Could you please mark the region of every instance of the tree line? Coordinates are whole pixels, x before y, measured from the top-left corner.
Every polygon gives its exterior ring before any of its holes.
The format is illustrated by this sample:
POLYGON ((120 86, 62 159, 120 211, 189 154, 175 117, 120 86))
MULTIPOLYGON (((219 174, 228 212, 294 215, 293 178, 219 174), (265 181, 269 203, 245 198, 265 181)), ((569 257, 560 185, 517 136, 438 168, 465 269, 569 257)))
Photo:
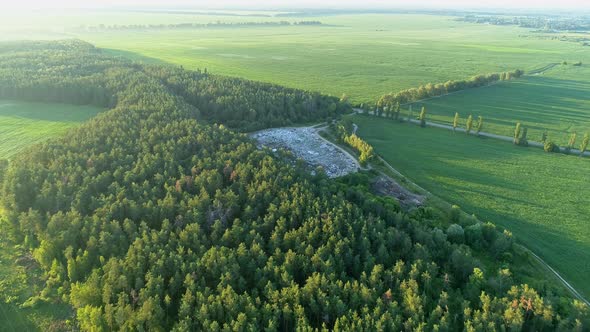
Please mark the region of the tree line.
POLYGON ((227 22, 215 21, 217 22, 203 23, 180 23, 158 24, 137 24, 121 25, 117 24, 111 25, 100 24, 96 26, 81 26, 77 28, 77 30, 90 32, 105 31, 139 30, 183 29, 212 28, 232 28, 255 27, 266 27, 289 26, 313 26, 322 25, 322 22, 318 21, 297 21, 293 22, 287 21, 270 21, 258 22, 254 21, 250 22, 227 22))
POLYGON ((120 58, 114 58, 83 42, 57 42, 46 50, 42 48, 44 43, 7 43, 0 47, 0 98, 32 101, 89 104, 112 109, 118 105, 131 105, 136 108, 147 102, 142 100, 150 97, 141 94, 138 85, 128 86, 132 81, 131 77, 141 74, 160 81, 159 84, 172 91, 174 96, 183 100, 191 106, 198 109, 199 117, 213 123, 217 122, 242 131, 252 131, 268 127, 287 126, 295 123, 315 121, 351 111, 351 106, 338 98, 301 90, 287 88, 272 84, 210 74, 205 70, 190 71, 171 66, 140 65, 120 58), (39 52, 52 52, 50 57, 43 58, 39 52), (122 95, 121 91, 132 91, 133 94, 122 95), (47 72, 47 67, 52 68, 52 72, 47 72))
MULTIPOLYGON (((293 90, 166 67, 140 65, 113 58, 81 41, 0 44, 1 87, 15 83, 30 93, 42 82, 52 91, 62 91, 61 81, 86 82, 88 88, 105 89, 111 109, 59 138, 34 146, 0 169, 1 201, 10 230, 31 252, 45 273, 46 287, 33 301, 67 302, 76 310, 76 328, 95 331, 126 330, 177 331, 208 330, 369 330, 400 331, 558 330, 587 329, 589 323, 588 307, 569 298, 547 281, 513 272, 514 251, 512 234, 453 210, 447 211, 426 207, 404 212, 393 198, 372 195, 369 176, 363 172, 332 181, 321 173, 313 176, 303 168, 261 149, 245 136, 221 123, 223 111, 213 107, 237 92, 254 93, 233 110, 239 113, 274 96, 284 104, 276 113, 291 121, 332 114, 331 105, 327 96, 316 97, 315 107, 287 107, 298 103, 293 90)), ((246 117, 235 124, 250 128, 273 124, 246 117)), ((314 100, 313 95, 304 94, 304 101, 314 100)))
POLYGON ((354 131, 353 126, 355 125, 351 122, 353 121, 348 118, 341 120, 335 128, 338 137, 341 142, 349 146, 359 153, 359 162, 362 166, 366 166, 368 162, 374 158, 374 154, 373 147, 365 141, 356 135, 355 129, 354 131))
POLYGON ((444 95, 450 93, 472 88, 480 87, 504 80, 508 80, 521 77, 525 71, 518 69, 513 71, 508 72, 485 74, 477 75, 468 79, 456 81, 452 80, 444 83, 439 83, 435 84, 429 83, 416 88, 412 88, 384 95, 377 101, 376 106, 379 109, 394 109, 401 105, 414 102, 425 99, 444 95))

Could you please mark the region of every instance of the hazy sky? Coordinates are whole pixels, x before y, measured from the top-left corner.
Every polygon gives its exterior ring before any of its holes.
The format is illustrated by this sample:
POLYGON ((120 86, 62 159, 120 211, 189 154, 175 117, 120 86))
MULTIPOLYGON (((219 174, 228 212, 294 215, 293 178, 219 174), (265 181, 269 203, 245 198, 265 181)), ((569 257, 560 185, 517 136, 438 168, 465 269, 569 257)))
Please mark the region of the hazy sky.
POLYGON ((299 7, 312 8, 374 8, 378 7, 385 8, 410 8, 425 7, 448 8, 529 8, 533 9, 548 8, 590 8, 590 0, 410 0, 297 0, 255 0, 251 1, 243 0, 0 0, 0 10, 5 9, 69 8, 90 7, 133 6, 152 7, 156 6, 163 7, 179 6, 190 7, 213 8, 235 7, 256 9, 267 8, 277 9, 282 8, 295 8, 299 7))

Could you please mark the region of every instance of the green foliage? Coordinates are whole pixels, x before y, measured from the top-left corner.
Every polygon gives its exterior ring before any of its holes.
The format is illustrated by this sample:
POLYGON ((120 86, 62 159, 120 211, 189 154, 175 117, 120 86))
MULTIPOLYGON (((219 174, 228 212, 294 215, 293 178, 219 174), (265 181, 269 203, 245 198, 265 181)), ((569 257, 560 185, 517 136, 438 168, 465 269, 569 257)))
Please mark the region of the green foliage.
POLYGON ((518 80, 505 81, 482 89, 473 89, 421 102, 428 110, 430 122, 452 125, 456 111, 464 108, 468 105, 469 111, 474 110, 485 119, 485 132, 505 136, 514 136, 515 122, 521 122, 523 126, 528 127, 528 135, 536 141, 542 140, 544 133, 552 137, 555 143, 566 147, 570 136, 574 132, 586 132, 590 124, 590 101, 584 92, 590 90, 590 80, 584 79, 590 76, 590 67, 571 68, 550 67, 543 71, 543 75, 528 75, 518 80), (574 80, 578 85, 571 85, 574 80), (535 103, 527 102, 534 99, 535 103))
POLYGON ((426 108, 424 107, 423 106, 419 115, 420 125, 422 127, 426 127, 426 108))
POLYGON ((521 127, 521 123, 519 122, 517 122, 514 131, 514 143, 515 145, 519 145, 519 140, 521 133, 522 129, 521 127))
POLYGON ((477 130, 476 128, 477 134, 478 136, 483 128, 483 117, 479 116, 478 115, 477 130))
POLYGON ((467 119, 466 124, 466 132, 468 135, 472 131, 473 125, 473 118, 471 114, 470 114, 467 119))
POLYGON ((429 98, 441 96, 446 94, 463 90, 485 86, 503 80, 508 80, 521 77, 524 73, 522 70, 516 70, 511 72, 487 74, 474 76, 468 79, 457 81, 448 81, 444 83, 433 84, 429 83, 416 88, 407 89, 394 93, 383 95, 377 102, 378 107, 382 107, 398 103, 403 104, 414 102, 429 98))
POLYGON ((133 83, 141 75, 147 76, 152 82, 161 81, 161 89, 167 89, 174 93, 176 98, 182 98, 191 108, 199 109, 198 116, 212 122, 220 122, 243 131, 251 131, 269 127, 282 126, 328 118, 338 114, 348 113, 352 110, 349 104, 340 102, 338 98, 326 96, 316 93, 286 88, 270 84, 208 74, 200 71, 189 71, 169 66, 138 65, 124 59, 112 57, 89 44, 78 41, 63 41, 55 44, 53 52, 63 52, 57 60, 41 55, 38 51, 44 44, 12 43, 0 50, 0 98, 50 102, 63 102, 75 104, 89 104, 103 107, 130 106, 139 109, 151 100, 139 94, 138 90, 121 97, 121 91, 125 91, 125 85, 133 83), (43 68, 54 65, 56 60, 69 65, 60 67, 55 66, 54 72, 43 72, 43 68), (83 67, 83 70, 71 70, 73 66, 83 67))
POLYGON ((456 112, 453 120, 453 130, 455 131, 456 129, 459 125, 459 114, 460 113, 456 112))
POLYGON ((570 138, 567 145, 565 149, 565 152, 569 154, 571 150, 572 149, 573 149, 576 143, 577 134, 575 132, 570 135, 570 138))
POLYGON ((464 232, 463 228, 459 225, 455 224, 451 224, 447 230, 447 236, 451 242, 458 243, 463 243, 464 241, 464 232))
POLYGON ((587 133, 586 132, 583 138, 582 142, 580 146, 580 151, 582 156, 586 151, 588 147, 588 145, 590 141, 590 135, 587 133))
POLYGON ((560 149, 558 145, 557 145, 552 141, 546 141, 544 145, 544 151, 550 153, 559 153, 560 151, 560 149))
MULTIPOLYGON (((59 139, 37 146, 10 162, 2 188, 2 199, 11 228, 27 241, 48 277, 46 294, 56 301, 56 293, 73 305, 81 330, 301 330, 363 327, 368 330, 389 329, 433 329, 444 324, 456 329, 464 325, 465 306, 479 312, 481 304, 463 296, 476 266, 485 280, 488 274, 469 246, 447 241, 440 230, 432 226, 444 221, 432 213, 403 214, 392 201, 369 193, 362 177, 335 181, 307 174, 303 168, 293 167, 287 158, 276 157, 257 149, 254 143, 223 125, 207 125, 196 118, 223 119, 214 107, 228 104, 219 100, 251 85, 238 80, 215 79, 199 88, 203 74, 173 69, 117 63, 118 67, 102 72, 92 56, 76 69, 91 74, 117 95, 115 107, 59 139), (212 101, 199 109, 194 105, 203 100, 212 101), (226 83, 224 93, 218 92, 220 82, 226 83)), ((562 321, 557 311, 547 310, 505 323, 502 328, 525 328, 532 324, 541 329, 551 329, 562 321)), ((509 293, 498 293, 484 286, 492 301, 508 303, 517 296, 533 297, 535 290, 515 283, 509 293)), ((53 82, 60 82, 62 62, 56 59, 54 64, 44 64, 45 72, 57 73, 53 82)), ((494 253, 511 248, 495 241, 483 243, 484 251, 494 253)), ((259 85, 259 96, 272 101, 274 85, 259 85)), ((55 44, 47 43, 37 46, 48 60, 55 44)), ((534 297, 536 307, 551 308, 552 301, 534 297)), ((58 50, 58 54, 73 58, 77 50, 58 50)), ((509 307, 494 306, 493 314, 502 315, 509 307)), ((285 91, 277 88, 276 93, 284 98, 285 91)), ((492 229, 493 238, 504 238, 492 229)), ((454 235, 455 225, 447 230, 454 235)))
POLYGON ((366 142, 359 138, 356 134, 352 132, 353 123, 348 119, 344 119, 338 126, 338 136, 342 142, 348 145, 352 148, 359 153, 359 163, 364 166, 374 157, 374 152, 372 147, 366 142))
MULTIPOLYGON (((357 134, 374 147, 375 151, 394 167, 418 185, 444 200, 459 205, 466 213, 475 213, 479 218, 510 229, 518 240, 544 259, 586 297, 590 296, 590 288, 586 280, 590 268, 585 268, 577 262, 590 261, 590 253, 584 249, 590 244, 590 235, 585 216, 590 214, 590 206, 584 203, 590 192, 590 187, 580 185, 580 181, 587 182, 588 159, 559 154, 548 156, 536 149, 522 149, 507 142, 492 140, 476 140, 441 129, 422 131, 417 136, 414 128, 393 122, 386 122, 358 117, 352 117, 359 127, 357 134), (413 138, 412 144, 395 144, 406 141, 408 136, 413 138), (547 174, 555 174, 555 170, 559 170, 559 181, 547 174)), ((469 236, 468 226, 459 221, 452 221, 464 227, 467 240, 469 236)), ((546 287, 529 281, 529 285, 539 289, 546 287)), ((538 280, 540 274, 545 273, 542 268, 532 278, 538 280)))

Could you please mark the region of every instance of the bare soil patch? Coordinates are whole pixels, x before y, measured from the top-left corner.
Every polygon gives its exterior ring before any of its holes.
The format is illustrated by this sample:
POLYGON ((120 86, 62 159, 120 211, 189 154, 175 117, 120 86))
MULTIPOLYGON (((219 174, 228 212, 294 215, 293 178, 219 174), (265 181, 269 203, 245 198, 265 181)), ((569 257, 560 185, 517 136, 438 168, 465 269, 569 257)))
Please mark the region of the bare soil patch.
POLYGON ((411 192, 402 186, 392 179, 386 176, 379 176, 373 183, 371 188, 373 192, 379 195, 388 196, 396 198, 400 203, 403 209, 408 210, 412 208, 421 206, 424 203, 425 197, 420 195, 415 194, 411 192))

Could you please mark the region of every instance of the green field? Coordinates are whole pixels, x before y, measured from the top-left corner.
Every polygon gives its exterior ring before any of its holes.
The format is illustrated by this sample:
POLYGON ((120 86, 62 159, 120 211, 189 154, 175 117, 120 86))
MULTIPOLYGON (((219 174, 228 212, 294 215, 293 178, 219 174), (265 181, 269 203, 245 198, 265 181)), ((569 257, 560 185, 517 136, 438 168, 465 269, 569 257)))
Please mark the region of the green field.
POLYGON ((16 16, 6 18, 0 25, 4 39, 34 38, 79 38, 121 54, 139 59, 182 65, 189 69, 206 68, 211 72, 263 81, 336 95, 348 94, 355 103, 373 103, 383 94, 431 82, 435 83, 465 78, 482 73, 521 69, 530 70, 565 60, 590 62, 590 52, 578 43, 538 38, 540 34, 532 34, 528 29, 506 26, 495 26, 457 22, 450 16, 388 14, 332 15, 313 17, 222 16, 218 15, 117 12, 104 11, 99 13, 58 13, 20 19, 16 16), (83 32, 75 27, 123 24, 142 24, 263 22, 283 20, 293 22, 304 20, 319 20, 324 26, 250 27, 234 28, 160 29, 116 30, 97 32, 83 32), (27 34, 10 32, 19 26, 27 30, 27 34))
POLYGON ((84 106, 60 104, 37 103, 14 101, 0 100, 0 159, 9 159, 23 149, 31 145, 62 134, 69 129, 96 115, 102 109, 91 106, 84 106))
MULTIPOLYGON (((334 95, 348 94, 354 102, 374 102, 383 94, 432 82, 441 82, 469 77, 481 73, 502 71, 520 68, 527 70, 542 67, 552 62, 590 60, 587 50, 579 44, 517 37, 527 29, 455 22, 453 17, 421 15, 342 15, 338 16, 296 18, 288 20, 319 20, 327 26, 302 27, 298 26, 270 27, 226 28, 126 31, 91 33, 75 33, 75 36, 105 48, 132 52, 138 57, 147 57, 192 68, 207 68, 210 72, 272 82, 287 86, 319 91, 334 95)), ((227 23, 237 19, 231 17, 219 18, 163 16, 169 22, 211 22, 218 18, 227 23)), ((270 18, 240 18, 240 20, 265 21, 270 18)))
POLYGON ((463 126, 468 115, 472 114, 476 120, 478 115, 484 118, 484 131, 507 136, 513 136, 515 123, 520 122, 529 129, 529 140, 540 141, 543 131, 548 131, 549 139, 559 144, 563 145, 567 144, 570 134, 576 131, 579 135, 578 144, 581 140, 583 133, 590 132, 590 100, 587 95, 590 90, 590 68, 589 64, 579 67, 561 64, 542 74, 527 76, 518 80, 508 81, 482 88, 466 90, 461 92, 415 104, 413 109, 419 109, 422 105, 427 108, 430 119, 436 122, 452 124, 455 112, 459 112, 462 117, 461 122, 463 126))
POLYGON ((359 134, 370 143, 382 157, 398 170, 435 195, 460 206, 469 213, 474 213, 483 220, 490 221, 509 229, 529 248, 538 254, 561 273, 579 290, 586 296, 590 296, 590 285, 586 277, 590 274, 590 225, 587 217, 590 213, 588 202, 590 187, 589 161, 578 157, 555 154, 545 154, 539 150, 518 147, 506 142, 468 136, 441 129, 425 128, 362 116, 355 116, 354 120, 359 126, 359 134))

